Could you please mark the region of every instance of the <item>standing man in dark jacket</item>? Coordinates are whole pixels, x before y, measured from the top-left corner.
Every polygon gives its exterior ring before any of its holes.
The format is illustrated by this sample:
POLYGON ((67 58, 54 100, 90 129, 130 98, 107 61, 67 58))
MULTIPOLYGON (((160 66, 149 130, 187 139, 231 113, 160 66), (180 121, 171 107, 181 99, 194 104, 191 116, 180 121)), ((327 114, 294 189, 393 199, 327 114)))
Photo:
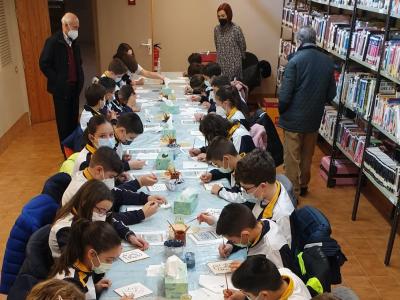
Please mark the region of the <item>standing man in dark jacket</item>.
POLYGON ((60 143, 73 132, 78 123, 79 107, 79 96, 83 86, 84 80, 80 50, 79 46, 76 41, 78 36, 79 22, 77 16, 71 13, 67 13, 61 18, 62 27, 62 31, 57 32, 46 40, 39 62, 40 68, 48 80, 47 89, 53 96, 57 126, 60 143))
POLYGON ((336 94, 336 86, 334 76, 334 63, 330 57, 318 50, 316 44, 316 34, 313 28, 309 27, 302 27, 298 32, 296 37, 299 47, 297 51, 290 59, 285 69, 284 76, 279 94, 279 125, 284 131, 284 157, 285 171, 288 178, 292 181, 296 195, 305 196, 308 190, 308 186, 310 179, 310 168, 318 135, 318 131, 326 103, 332 101, 336 94))

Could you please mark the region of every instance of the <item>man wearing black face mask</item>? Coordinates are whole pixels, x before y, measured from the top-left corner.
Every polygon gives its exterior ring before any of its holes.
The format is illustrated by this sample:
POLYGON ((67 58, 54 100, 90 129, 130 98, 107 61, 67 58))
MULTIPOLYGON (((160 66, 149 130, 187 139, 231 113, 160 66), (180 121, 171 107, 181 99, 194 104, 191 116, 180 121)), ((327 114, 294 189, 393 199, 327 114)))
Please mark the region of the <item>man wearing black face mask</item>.
POLYGON ((242 79, 242 59, 245 58, 246 42, 243 34, 241 28, 232 22, 232 10, 229 4, 223 3, 218 7, 217 12, 218 19, 220 24, 215 27, 214 32, 214 39, 217 52, 217 61, 221 67, 222 71, 222 75, 227 76, 231 81, 235 78, 242 79))
POLYGON ((39 61, 40 68, 47 79, 47 89, 53 96, 57 127, 61 148, 64 153, 61 142, 66 138, 74 131, 78 124, 79 108, 79 95, 82 89, 84 81, 80 48, 76 40, 78 37, 79 21, 76 15, 67 12, 61 19, 62 26, 62 30, 57 32, 46 40, 39 61))

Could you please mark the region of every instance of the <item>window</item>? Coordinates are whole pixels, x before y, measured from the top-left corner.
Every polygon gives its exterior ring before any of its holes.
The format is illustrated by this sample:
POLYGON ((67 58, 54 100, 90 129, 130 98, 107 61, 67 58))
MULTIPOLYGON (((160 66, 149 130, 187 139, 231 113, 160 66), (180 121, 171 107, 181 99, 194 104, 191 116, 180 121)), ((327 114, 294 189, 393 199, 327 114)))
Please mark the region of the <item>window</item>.
POLYGON ((12 62, 10 44, 7 26, 4 0, 0 0, 0 63, 2 68, 6 67, 6 66, 12 62))

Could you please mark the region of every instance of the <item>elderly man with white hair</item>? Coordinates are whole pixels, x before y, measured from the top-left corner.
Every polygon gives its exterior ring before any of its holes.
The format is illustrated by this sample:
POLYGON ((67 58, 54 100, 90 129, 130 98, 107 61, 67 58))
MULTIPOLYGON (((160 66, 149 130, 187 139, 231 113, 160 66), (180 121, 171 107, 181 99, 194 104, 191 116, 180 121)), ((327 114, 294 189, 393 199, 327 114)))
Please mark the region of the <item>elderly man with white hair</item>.
POLYGON ((67 13, 61 18, 62 30, 55 33, 50 37, 46 41, 40 57, 39 64, 41 70, 47 78, 47 91, 53 95, 57 127, 61 148, 64 154, 61 142, 73 132, 77 126, 78 122, 79 108, 79 96, 83 86, 84 80, 80 50, 80 48, 76 41, 78 37, 79 21, 78 17, 72 13, 67 13))
POLYGON ((284 160, 286 176, 292 181, 296 196, 305 196, 308 191, 308 185, 310 181, 310 171, 312 159, 325 104, 333 100, 336 94, 336 85, 334 77, 334 65, 333 60, 316 46, 316 33, 312 27, 301 27, 296 36, 298 49, 290 58, 285 70, 283 79, 279 94, 279 113, 280 111, 279 126, 284 130, 284 160))

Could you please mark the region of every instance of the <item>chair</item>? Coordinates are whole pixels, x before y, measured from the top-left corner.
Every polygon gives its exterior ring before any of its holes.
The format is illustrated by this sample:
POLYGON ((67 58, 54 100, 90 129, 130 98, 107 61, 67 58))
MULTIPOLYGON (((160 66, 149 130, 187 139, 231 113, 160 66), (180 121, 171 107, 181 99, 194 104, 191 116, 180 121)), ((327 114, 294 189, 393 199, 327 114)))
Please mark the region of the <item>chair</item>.
POLYGON ((51 226, 50 224, 44 226, 35 232, 30 238, 26 247, 26 257, 18 275, 12 287, 10 288, 7 300, 18 300, 25 299, 27 294, 29 293, 33 286, 42 280, 46 279, 54 262, 51 253, 48 242, 51 226))
POLYGON ((250 93, 255 87, 256 87, 260 86, 261 82, 261 75, 259 65, 259 61, 257 57, 257 56, 252 53, 248 52, 245 52, 245 57, 242 62, 242 69, 243 77, 241 81, 248 87, 250 93))
POLYGON ((56 213, 60 205, 50 196, 46 194, 42 194, 33 198, 24 206, 20 215, 17 219, 10 233, 6 246, 1 274, 0 293, 8 294, 8 293, 18 274, 24 261, 26 248, 28 241, 32 234, 42 227, 53 222, 56 213))
POLYGON ((65 154, 67 158, 76 152, 80 152, 83 148, 84 147, 83 138, 83 133, 82 129, 79 124, 76 129, 66 138, 62 141, 62 143, 64 150, 65 154))

